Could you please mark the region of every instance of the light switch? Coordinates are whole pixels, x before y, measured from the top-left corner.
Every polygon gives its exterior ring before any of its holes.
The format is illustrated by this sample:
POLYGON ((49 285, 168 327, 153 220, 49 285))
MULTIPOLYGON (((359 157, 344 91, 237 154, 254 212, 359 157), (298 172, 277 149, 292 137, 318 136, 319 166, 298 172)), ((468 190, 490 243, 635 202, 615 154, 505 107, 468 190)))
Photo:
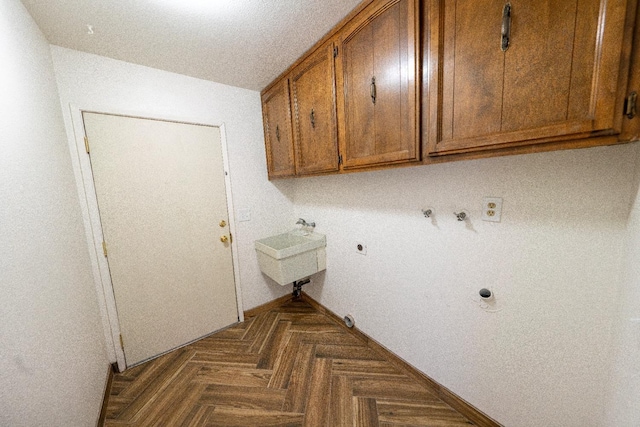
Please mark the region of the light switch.
POLYGON ((237 218, 238 222, 243 222, 250 221, 251 219, 251 210, 248 208, 237 209, 237 218))

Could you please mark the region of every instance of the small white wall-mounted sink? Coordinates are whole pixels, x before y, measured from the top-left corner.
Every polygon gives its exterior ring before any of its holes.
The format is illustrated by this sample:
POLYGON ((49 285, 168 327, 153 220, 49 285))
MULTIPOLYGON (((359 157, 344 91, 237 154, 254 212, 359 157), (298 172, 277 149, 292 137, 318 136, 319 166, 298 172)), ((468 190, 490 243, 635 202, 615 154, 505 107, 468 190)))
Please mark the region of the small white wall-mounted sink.
POLYGON ((326 269, 326 236, 318 233, 303 233, 296 230, 255 241, 255 247, 261 271, 282 286, 307 277, 315 273, 326 269))

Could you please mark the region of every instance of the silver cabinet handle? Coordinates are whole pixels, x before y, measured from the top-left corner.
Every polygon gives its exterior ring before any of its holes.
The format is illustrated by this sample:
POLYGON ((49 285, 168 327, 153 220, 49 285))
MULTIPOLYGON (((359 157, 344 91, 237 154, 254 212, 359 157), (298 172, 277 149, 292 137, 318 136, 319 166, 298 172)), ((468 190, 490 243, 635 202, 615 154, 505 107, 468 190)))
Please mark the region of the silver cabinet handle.
POLYGON ((511 21, 511 8, 512 8, 510 3, 505 3, 503 10, 503 14, 501 34, 501 51, 507 51, 509 47, 510 43, 511 21))
POLYGON ((370 94, 373 104, 377 103, 376 102, 376 84, 375 77, 372 77, 370 88, 370 94))

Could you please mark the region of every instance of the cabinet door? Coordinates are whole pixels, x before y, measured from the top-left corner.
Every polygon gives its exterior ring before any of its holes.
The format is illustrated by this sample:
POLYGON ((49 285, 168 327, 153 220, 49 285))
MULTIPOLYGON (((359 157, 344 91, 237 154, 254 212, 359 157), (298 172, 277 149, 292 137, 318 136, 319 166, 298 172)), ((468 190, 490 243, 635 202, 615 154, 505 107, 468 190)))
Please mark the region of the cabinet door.
POLYGON ((502 0, 430 0, 428 7, 431 39, 428 46, 426 62, 430 70, 429 95, 432 99, 428 126, 429 150, 431 154, 452 153, 585 137, 603 134, 614 134, 620 132, 621 118, 614 114, 621 95, 618 88, 627 0, 512 0, 508 3, 502 0), (502 32, 508 28, 509 45, 502 48, 502 32))
POLYGON ((294 155, 292 139, 291 120, 289 93, 289 84, 288 79, 283 79, 268 90, 262 94, 262 103, 264 127, 268 174, 269 178, 273 178, 291 176, 295 175, 294 155))
POLYGON ((417 66, 416 56, 417 36, 417 2, 413 0, 379 0, 374 2, 345 27, 339 39, 339 49, 336 64, 338 99, 339 128, 344 169, 396 163, 418 160, 420 156, 417 126, 418 99, 416 86, 417 66))
POLYGON ((329 43, 321 48, 293 70, 291 76, 291 96, 293 115, 294 142, 296 157, 296 170, 298 175, 337 171, 339 167, 338 158, 337 131, 335 99, 333 44, 329 43))

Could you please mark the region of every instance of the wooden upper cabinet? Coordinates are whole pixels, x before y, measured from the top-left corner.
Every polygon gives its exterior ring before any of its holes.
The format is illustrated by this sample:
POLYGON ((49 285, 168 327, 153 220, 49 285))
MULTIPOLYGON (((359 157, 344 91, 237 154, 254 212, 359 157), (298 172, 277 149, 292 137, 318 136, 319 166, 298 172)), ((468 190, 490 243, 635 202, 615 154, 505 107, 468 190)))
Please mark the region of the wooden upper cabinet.
POLYGON ((418 0, 375 0, 340 31, 338 38, 338 49, 336 61, 337 100, 340 147, 344 169, 415 161, 420 159, 418 127, 419 98, 416 83, 418 62, 416 58, 418 42, 418 0))
POLYGON ((268 175, 270 179, 273 178, 291 176, 295 175, 294 154, 292 136, 291 117, 289 93, 289 84, 288 79, 284 78, 262 94, 262 105, 268 175))
POLYGON ((433 155, 497 148, 620 133, 626 79, 620 69, 624 41, 627 0, 510 0, 430 0, 425 2, 425 15, 429 16, 425 49, 425 77, 428 81, 424 136, 428 139, 428 152, 433 155))
POLYGON ((295 149, 296 169, 298 175, 328 172, 335 172, 339 171, 336 113, 335 102, 334 59, 334 49, 332 43, 328 43, 298 65, 292 72, 290 78, 290 88, 293 118, 293 136, 295 149))

